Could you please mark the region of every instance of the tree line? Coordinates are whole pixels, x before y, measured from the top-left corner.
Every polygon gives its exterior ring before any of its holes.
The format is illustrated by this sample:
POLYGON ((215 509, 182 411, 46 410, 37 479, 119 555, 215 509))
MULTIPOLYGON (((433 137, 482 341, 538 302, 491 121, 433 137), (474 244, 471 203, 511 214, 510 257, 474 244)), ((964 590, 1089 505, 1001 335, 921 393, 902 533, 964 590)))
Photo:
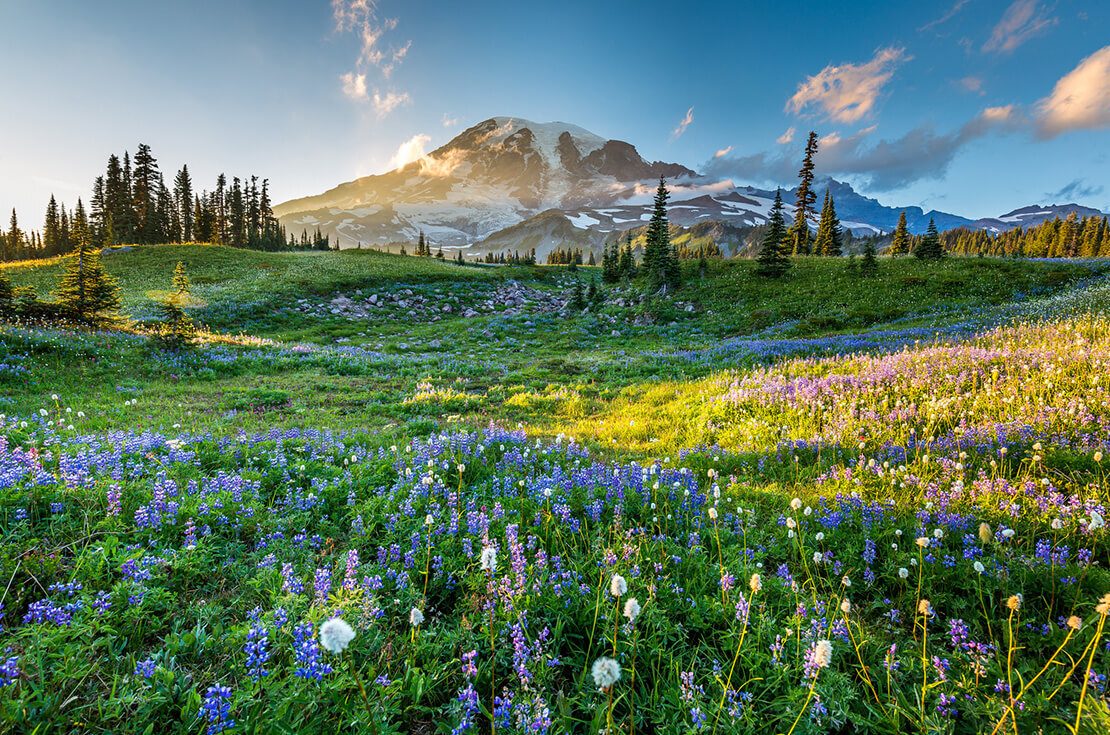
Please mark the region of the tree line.
POLYGON ((71 209, 51 195, 41 231, 26 231, 19 225, 17 213, 13 208, 6 232, 0 227, 0 260, 9 261, 58 256, 75 252, 85 243, 97 249, 111 245, 204 242, 258 250, 331 249, 330 238, 316 230, 314 234, 288 235, 273 213, 268 180, 253 175, 246 178, 218 176, 212 189, 196 190, 187 164, 177 171, 169 187, 149 144, 140 144, 133 158, 126 150, 122 157, 110 154, 104 173, 95 179, 87 208, 80 197, 71 209))

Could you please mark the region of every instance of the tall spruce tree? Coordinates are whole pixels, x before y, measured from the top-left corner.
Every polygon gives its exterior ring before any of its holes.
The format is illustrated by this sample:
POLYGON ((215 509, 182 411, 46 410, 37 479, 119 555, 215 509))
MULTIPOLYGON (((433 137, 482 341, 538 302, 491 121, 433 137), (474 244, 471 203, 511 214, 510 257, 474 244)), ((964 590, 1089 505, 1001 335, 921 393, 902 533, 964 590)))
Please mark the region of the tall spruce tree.
POLYGON ((46 210, 43 233, 43 244, 47 255, 55 255, 60 253, 60 217, 57 203, 52 193, 46 210))
POLYGON ((905 211, 901 211, 898 222, 894 231, 891 244, 889 248, 889 252, 892 256, 907 255, 910 251, 910 238, 908 230, 905 211))
POLYGON ((816 200, 816 194, 813 190, 814 168, 815 170, 814 158, 818 149, 818 137, 815 131, 811 131, 808 137, 802 165, 799 171, 799 185, 796 192, 795 214, 794 221, 789 231, 793 255, 805 255, 811 253, 811 239, 809 229, 809 216, 813 213, 816 200))
POLYGON ((161 181, 156 160, 148 144, 140 144, 134 158, 134 165, 132 173, 132 196, 133 210, 136 222, 136 232, 138 241, 143 244, 153 244, 161 239, 160 225, 158 213, 158 200, 161 181))
POLYGON ((842 232, 839 219, 836 214, 834 201, 829 190, 826 190, 816 238, 814 245, 815 255, 839 257, 842 253, 842 232))
POLYGON ((661 176, 653 204, 653 213, 647 229, 643 265, 651 289, 665 292, 669 289, 677 289, 680 284, 680 274, 677 257, 670 242, 669 225, 666 205, 670 195, 664 178, 661 176))
POLYGON ((66 267, 55 293, 58 302, 73 319, 89 324, 97 324, 114 321, 117 317, 121 302, 119 285, 105 270, 100 258, 100 251, 92 246, 85 210, 79 198, 74 216, 73 236, 77 252, 66 262, 66 267))
POLYGON ((192 182, 187 165, 183 165, 174 178, 173 200, 178 214, 178 220, 180 224, 180 232, 176 234, 176 238, 183 242, 189 242, 194 240, 194 199, 192 182))
POLYGON ((867 237, 865 241, 864 250, 860 265, 860 274, 864 277, 870 277, 875 275, 878 270, 878 263, 873 238, 867 237))
POLYGON ((777 190, 767 227, 757 259, 757 274, 765 277, 774 278, 782 277, 790 268, 792 264, 788 255, 789 241, 789 234, 785 225, 781 195, 781 190, 777 190))
POLYGON ((934 220, 931 217, 926 233, 913 251, 914 256, 923 260, 938 260, 944 257, 944 252, 934 220))

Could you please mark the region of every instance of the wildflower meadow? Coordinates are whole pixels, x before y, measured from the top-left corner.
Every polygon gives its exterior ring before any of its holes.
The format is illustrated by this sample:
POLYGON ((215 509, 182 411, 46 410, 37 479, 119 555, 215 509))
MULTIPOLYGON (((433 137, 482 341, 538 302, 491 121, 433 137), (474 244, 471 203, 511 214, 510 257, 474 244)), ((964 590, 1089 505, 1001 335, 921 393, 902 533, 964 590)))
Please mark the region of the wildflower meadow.
MULTIPOLYGON (((162 351, 137 332, 18 325, 0 330, 0 381, 6 392, 0 426, 0 732, 321 732, 424 733, 1102 733, 1110 729, 1110 528, 1110 295, 1093 265, 1018 294, 1011 264, 952 260, 936 268, 987 274, 972 307, 926 293, 865 324, 821 324, 812 313, 728 316, 727 304, 750 286, 740 263, 720 264, 693 292, 691 314, 658 313, 618 292, 589 315, 485 313, 412 329, 400 312, 365 325, 326 310, 298 325, 281 316, 251 317, 252 332, 214 337, 180 353, 162 351)), ((215 322, 258 308, 254 281, 240 295, 201 291, 215 322)), ((530 288, 558 294, 560 277, 509 270, 473 276, 478 300, 490 292, 483 279, 527 278, 530 288)), ((125 297, 139 303, 153 249, 126 263, 145 274, 125 297)), ((1037 283, 1053 264, 1022 264, 1021 280, 1037 283)), ((438 288, 439 266, 427 263, 416 290, 438 288)), ((882 262, 891 283, 922 265, 882 262)), ((814 284, 831 276, 812 258, 814 284)), ((788 288, 810 289, 803 271, 788 288)), ((374 254, 375 267, 404 259, 374 254)))

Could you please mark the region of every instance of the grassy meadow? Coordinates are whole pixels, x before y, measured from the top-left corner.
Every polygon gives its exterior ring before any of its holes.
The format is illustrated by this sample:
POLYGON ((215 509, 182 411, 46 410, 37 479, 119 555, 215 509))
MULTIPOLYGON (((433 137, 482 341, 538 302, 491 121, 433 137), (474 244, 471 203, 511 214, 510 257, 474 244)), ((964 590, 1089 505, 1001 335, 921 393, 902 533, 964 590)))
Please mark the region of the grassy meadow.
MULTIPOLYGON (((566 308, 574 283, 600 278, 593 268, 468 266, 374 252, 262 253, 197 244, 106 250, 104 265, 120 282, 127 321, 120 330, 78 331, 37 324, 0 325, 0 732, 55 732, 694 733, 1102 733, 1110 729, 1110 548, 1106 520, 1110 498, 1110 262, 952 258, 936 263, 882 257, 877 276, 862 278, 844 259, 802 258, 782 282, 757 278, 751 260, 711 261, 705 274, 689 263, 675 298, 647 298, 637 282, 608 286, 585 312, 566 308), (142 333, 180 260, 192 281, 189 312, 207 330, 196 347, 164 351, 142 333)), ((63 264, 46 261, 2 267, 15 284, 49 294, 63 264)))

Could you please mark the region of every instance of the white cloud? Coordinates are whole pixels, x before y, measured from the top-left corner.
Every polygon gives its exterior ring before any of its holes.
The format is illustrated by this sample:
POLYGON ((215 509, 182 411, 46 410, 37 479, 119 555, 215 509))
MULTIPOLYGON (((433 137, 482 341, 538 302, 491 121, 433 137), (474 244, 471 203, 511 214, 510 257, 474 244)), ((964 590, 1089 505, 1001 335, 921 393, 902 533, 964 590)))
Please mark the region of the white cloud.
POLYGON ((728 155, 733 150, 733 146, 730 145, 722 149, 717 150, 714 155, 715 158, 720 158, 728 155))
POLYGON ((694 107, 690 107, 683 118, 678 125, 672 132, 671 139, 673 140, 681 137, 689 126, 694 121, 693 112, 694 107))
POLYGON ((958 80, 957 84, 965 91, 983 96, 985 92, 983 88, 983 80, 981 77, 973 76, 967 76, 958 80))
POLYGON ((941 25, 952 19, 970 0, 956 0, 953 6, 940 17, 930 22, 925 24, 918 28, 919 33, 941 25))
POLYGON ((411 104, 411 96, 406 92, 398 93, 393 91, 389 91, 382 95, 379 90, 375 90, 371 99, 374 108, 379 118, 383 118, 387 116, 399 106, 411 104))
POLYGON ((1082 60, 1073 70, 1057 81, 1051 94, 1038 102, 1036 113, 1037 133, 1044 138, 1050 138, 1067 131, 1079 129, 1096 129, 1110 127, 1110 46, 1106 46, 1082 60))
POLYGON ((1004 12, 1001 18, 993 29, 990 37, 982 47, 982 51, 994 53, 1009 53, 1037 34, 1057 24, 1058 18, 1047 16, 1043 7, 1035 0, 1015 0, 1004 12))
POLYGON ((391 169, 399 169, 410 163, 422 159, 426 154, 426 146, 431 140, 431 136, 421 133, 415 135, 405 142, 401 143, 392 157, 389 164, 391 169))
POLYGON ((788 144, 793 141, 796 131, 794 126, 791 126, 780 136, 776 140, 777 144, 783 145, 788 144))
POLYGON ((448 128, 457 126, 459 123, 459 118, 453 118, 444 113, 441 120, 443 127, 448 128))
POLYGON ((355 100, 364 100, 367 98, 366 75, 352 72, 348 72, 340 76, 343 94, 349 98, 355 100))
POLYGON ((877 51, 871 60, 861 64, 829 65, 800 84, 794 95, 787 102, 785 110, 799 115, 811 105, 821 109, 827 119, 844 123, 854 123, 866 116, 872 111, 885 85, 891 78, 896 67, 911 58, 906 56, 903 48, 888 47, 877 51))
POLYGON ((345 94, 353 99, 366 100, 366 71, 372 67, 379 69, 383 78, 388 80, 397 66, 405 59, 411 47, 411 39, 398 46, 384 47, 382 41, 385 34, 396 29, 398 22, 397 18, 378 19, 376 0, 331 0, 336 33, 354 32, 358 37, 360 44, 359 53, 353 71, 341 76, 345 94), (356 83, 362 90, 362 94, 352 94, 347 88, 357 91, 356 83))
MULTIPOLYGON (((1014 130, 1023 124, 1022 117, 1013 106, 987 108, 959 128, 948 133, 938 133, 929 126, 918 127, 893 140, 872 140, 877 126, 871 126, 847 136, 832 131, 821 138, 815 161, 817 171, 824 175, 860 177, 868 188, 886 191, 901 188, 921 179, 941 178, 959 150, 969 143, 990 133, 1014 130)), ((795 180, 800 152, 792 147, 773 154, 763 152, 748 156, 713 159, 704 166, 706 175, 731 176, 751 181, 787 184, 795 180)))

